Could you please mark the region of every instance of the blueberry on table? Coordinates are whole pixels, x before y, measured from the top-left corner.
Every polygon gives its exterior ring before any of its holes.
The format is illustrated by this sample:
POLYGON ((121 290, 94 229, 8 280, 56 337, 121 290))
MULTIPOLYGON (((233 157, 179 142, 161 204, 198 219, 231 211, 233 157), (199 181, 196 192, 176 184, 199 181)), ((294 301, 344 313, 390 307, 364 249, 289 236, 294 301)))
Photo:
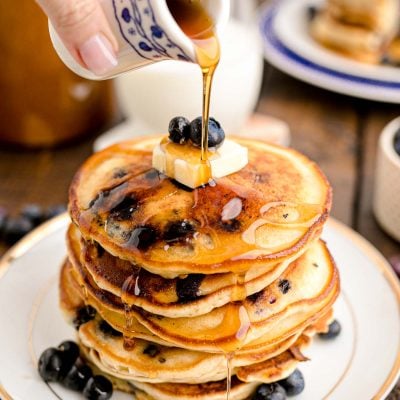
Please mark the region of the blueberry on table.
POLYGON ((400 157, 400 128, 395 135, 394 138, 394 142, 393 144, 396 152, 400 157))
POLYGON ((21 215, 25 217, 31 221, 34 226, 38 225, 45 220, 45 216, 44 211, 40 205, 36 204, 29 204, 25 206, 24 206, 21 211, 21 215))
POLYGON ((172 119, 169 124, 169 137, 171 141, 178 144, 182 144, 186 142, 189 138, 190 132, 190 121, 183 117, 179 116, 172 119))
POLYGON ((65 365, 69 365, 71 367, 70 368, 74 365, 78 358, 80 354, 79 346, 74 342, 72 341, 63 341, 58 347, 58 349, 62 351, 65 365))
POLYGON ((13 244, 19 240, 33 229, 34 227, 33 223, 27 218, 23 216, 17 216, 13 217, 8 217, 4 224, 3 231, 3 237, 5 241, 9 244, 13 244))
POLYGON ((389 258, 389 261, 394 271, 399 278, 400 278, 400 254, 397 254, 389 258))
POLYGON ((0 207, 0 237, 2 236, 3 232, 7 219, 9 215, 9 214, 6 208, 2 207, 0 207))
POLYGON ((290 396, 294 396, 299 394, 304 390, 305 386, 304 378, 302 373, 297 368, 290 376, 283 380, 279 381, 279 383, 285 390, 287 395, 290 396))
POLYGON ((61 350, 53 348, 49 348, 44 351, 41 355, 39 359, 38 366, 38 370, 40 375, 45 382, 58 382, 66 375, 68 366, 65 365, 63 354, 61 350))
POLYGON ((316 6, 309 6, 307 9, 307 15, 310 21, 312 21, 317 15, 319 10, 318 9, 316 6))
POLYGON ((83 390, 83 394, 86 399, 91 400, 107 400, 111 398, 113 391, 112 383, 106 378, 102 376, 98 375, 89 379, 83 390))
POLYGON ((79 329, 80 326, 92 320, 93 320, 96 315, 96 311, 93 307, 89 306, 84 306, 78 310, 75 318, 73 321, 73 323, 76 329, 79 329))
POLYGON ((65 205, 61 204, 57 205, 51 206, 46 210, 45 216, 46 221, 47 220, 55 217, 62 214, 67 211, 67 207, 65 205))
POLYGON ((72 367, 63 380, 62 383, 68 389, 81 392, 85 387, 89 380, 92 376, 92 371, 90 367, 86 365, 78 363, 72 366, 72 367))
MULTIPOLYGON (((225 133, 220 124, 220 123, 213 118, 209 118, 208 127, 209 125, 208 143, 208 147, 212 148, 213 147, 218 147, 222 144, 225 139, 225 133)), ((199 147, 201 146, 202 130, 202 117, 198 117, 191 122, 190 127, 190 138, 194 145, 199 147)))
POLYGON ((272 383, 270 384, 263 384, 258 387, 256 392, 252 399, 253 400, 286 400, 287 398, 285 390, 280 384, 276 383, 272 383))
POLYGON ((336 320, 335 320, 329 325, 328 332, 324 333, 321 333, 318 335, 321 339, 328 340, 336 338, 340 333, 341 331, 341 327, 340 323, 336 320))

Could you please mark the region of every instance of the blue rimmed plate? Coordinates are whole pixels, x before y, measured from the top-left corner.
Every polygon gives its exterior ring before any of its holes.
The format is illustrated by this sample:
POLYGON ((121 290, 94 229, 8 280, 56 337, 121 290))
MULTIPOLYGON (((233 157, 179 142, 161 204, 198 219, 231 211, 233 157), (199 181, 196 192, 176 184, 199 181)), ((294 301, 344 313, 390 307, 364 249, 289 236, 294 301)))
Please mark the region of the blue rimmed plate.
POLYGON ((400 103, 400 68, 380 65, 369 65, 352 60, 328 50, 313 40, 309 33, 309 26, 308 7, 313 6, 319 7, 322 0, 282 0, 267 7, 261 12, 260 25, 261 33, 264 45, 265 58, 274 66, 292 76, 309 83, 335 92, 371 100, 394 103, 400 103))

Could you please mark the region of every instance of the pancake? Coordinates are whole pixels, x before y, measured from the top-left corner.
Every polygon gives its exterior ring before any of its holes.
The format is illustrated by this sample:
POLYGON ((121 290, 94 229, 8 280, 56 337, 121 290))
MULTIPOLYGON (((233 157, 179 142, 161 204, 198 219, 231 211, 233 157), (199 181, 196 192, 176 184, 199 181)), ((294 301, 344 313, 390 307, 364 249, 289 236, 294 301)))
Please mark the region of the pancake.
MULTIPOLYGON (((300 362, 297 358, 294 351, 288 350, 275 357, 265 362, 237 369, 232 377, 231 392, 230 399, 244 400, 253 394, 258 386, 263 383, 269 383, 281 380, 289 376, 296 368, 300 362)), ((169 400, 176 399, 180 400, 193 399, 226 399, 226 379, 198 384, 176 383, 167 382, 156 384, 152 383, 140 382, 133 379, 129 380, 123 379, 121 380, 127 382, 135 388, 140 390, 152 398, 159 400, 169 400)), ((98 357, 97 352, 91 350, 80 344, 83 353, 87 359, 97 367, 101 371, 114 379, 122 379, 115 376, 115 372, 103 364, 98 357)), ((302 336, 295 344, 296 348, 300 351, 304 350, 310 343, 310 338, 306 336, 302 336)))
POLYGON ((391 43, 388 49, 387 53, 387 57, 388 59, 392 65, 400 66, 400 36, 397 36, 391 43))
MULTIPOLYGON (((111 330, 107 324, 103 329, 104 321, 98 318, 82 325, 78 332, 79 342, 91 352, 95 352, 97 361, 114 376, 123 379, 132 379, 143 382, 154 383, 166 382, 183 383, 204 383, 224 379, 227 373, 226 362, 226 356, 219 354, 214 354, 158 345, 144 340, 135 340, 133 348, 126 350, 123 344, 123 337, 116 332, 111 330)), ((253 370, 259 371, 261 364, 265 361, 278 356, 296 345, 295 343, 302 337, 301 343, 307 342, 307 338, 317 333, 326 331, 330 318, 326 315, 304 331, 297 334, 282 342, 260 351, 245 355, 239 354, 234 356, 231 361, 232 370, 238 374, 248 374, 248 368, 238 368, 256 365, 253 370)), ((331 315, 331 311, 327 314, 331 315)))
POLYGON ((244 273, 249 270, 249 264, 263 268, 282 262, 299 254, 313 241, 318 238, 331 206, 331 189, 325 177, 315 164, 295 151, 252 140, 240 139, 236 141, 249 148, 249 164, 239 172, 220 179, 214 184, 191 190, 160 174, 151 167, 152 148, 160 141, 161 137, 139 139, 113 146, 91 157, 80 169, 73 180, 70 191, 70 215, 85 239, 95 241, 109 253, 148 271, 169 279, 188 274, 244 273))
POLYGON ((398 0, 327 0, 327 8, 333 17, 345 23, 357 25, 361 26, 385 36, 393 36, 396 32, 399 26, 399 19, 400 9, 398 0))
POLYGON ((291 264, 280 278, 263 290, 249 297, 245 301, 232 303, 215 309, 204 315, 191 318, 168 318, 148 313, 136 307, 129 307, 128 313, 125 305, 121 303, 120 299, 109 293, 101 290, 86 276, 78 275, 76 287, 85 286, 86 302, 98 310, 101 316, 117 330, 128 336, 148 339, 155 342, 180 347, 211 352, 220 352, 238 345, 236 337, 242 325, 241 319, 247 319, 249 327, 244 339, 239 347, 245 347, 262 336, 264 341, 271 344, 289 337, 309 325, 328 310, 336 298, 339 290, 339 281, 336 268, 324 243, 319 242, 314 245, 302 256, 291 264))
POLYGON ((241 293, 250 296, 268 286, 284 272, 290 263, 290 259, 264 269, 258 268, 252 268, 242 276, 242 289, 238 290, 236 286, 238 277, 232 273, 207 275, 197 274, 190 274, 183 278, 167 279, 144 270, 135 268, 130 262, 116 258, 97 245, 82 239, 79 230, 71 223, 67 235, 67 241, 70 257, 76 264, 81 263, 85 273, 89 273, 97 286, 101 289, 111 293, 119 298, 123 296, 129 304, 139 307, 150 313, 173 318, 184 317, 192 317, 208 313, 213 309, 241 299, 236 296, 241 293), (135 279, 135 284, 125 285, 131 279, 135 279))
POLYGON ((378 63, 381 61, 388 39, 378 33, 357 25, 346 24, 332 17, 328 12, 324 11, 317 14, 311 23, 310 30, 313 38, 326 47, 358 61, 369 63, 378 63))
MULTIPOLYGON (((112 361, 113 357, 113 348, 119 348, 117 354, 122 352, 128 364, 130 358, 141 359, 134 353, 141 349, 156 345, 162 357, 166 358, 163 353, 165 350, 164 346, 168 348, 170 344, 153 335, 138 323, 135 325, 137 329, 135 336, 145 340, 137 340, 138 346, 131 351, 127 352, 122 350, 120 337, 105 335, 99 327, 98 320, 83 325, 80 329, 79 333, 82 342, 89 347, 95 349, 104 349, 100 352, 101 357, 105 359, 107 364, 118 365, 118 362, 112 361), (126 356, 130 353, 130 357, 126 356)), ((243 366, 262 361, 278 354, 291 346, 301 333, 300 330, 293 335, 280 341, 278 339, 271 343, 265 343, 262 337, 237 351, 234 358, 233 366, 243 366)), ((327 313, 319 315, 317 321, 311 326, 307 327, 305 331, 308 335, 312 335, 316 332, 326 332, 327 326, 332 319, 332 311, 329 309, 327 313)), ((69 276, 72 269, 71 263, 66 263, 62 269, 60 290, 63 298, 68 299, 64 292, 73 293, 65 287, 66 283, 70 283, 69 276)), ((217 359, 221 360, 221 355, 209 354, 201 357, 213 357, 215 363, 217 359)), ((61 305, 67 304, 66 308, 70 311, 73 300, 69 302, 65 302, 61 305)), ((73 313, 68 315, 69 322, 74 319, 77 309, 73 313)), ((185 360, 188 360, 188 353, 183 349, 179 349, 185 356, 185 360)), ((76 281, 72 283, 78 288, 80 287, 76 281)), ((135 364, 130 368, 135 369, 135 364)), ((126 363, 123 368, 127 368, 126 363)))

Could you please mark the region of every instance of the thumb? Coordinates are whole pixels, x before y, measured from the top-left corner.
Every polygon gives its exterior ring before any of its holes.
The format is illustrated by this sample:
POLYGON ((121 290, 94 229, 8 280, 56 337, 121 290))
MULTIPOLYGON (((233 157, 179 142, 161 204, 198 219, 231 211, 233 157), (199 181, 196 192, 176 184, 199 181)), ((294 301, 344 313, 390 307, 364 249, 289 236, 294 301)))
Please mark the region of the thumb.
POLYGON ((97 75, 103 75, 115 67, 117 64, 116 52, 118 51, 118 43, 112 32, 107 20, 98 0, 36 0, 48 16, 61 39, 68 50, 71 54, 79 63, 93 72, 97 75))

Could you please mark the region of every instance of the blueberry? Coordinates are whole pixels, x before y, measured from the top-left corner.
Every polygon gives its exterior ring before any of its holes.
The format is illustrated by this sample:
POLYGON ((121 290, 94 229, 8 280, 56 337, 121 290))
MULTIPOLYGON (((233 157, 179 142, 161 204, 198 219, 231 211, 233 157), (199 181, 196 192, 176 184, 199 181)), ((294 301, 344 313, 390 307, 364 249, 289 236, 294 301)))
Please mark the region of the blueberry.
POLYGON ((317 15, 319 11, 317 7, 315 6, 309 6, 307 9, 307 14, 310 21, 312 21, 317 15))
POLYGON ((173 242, 183 238, 186 236, 195 232, 195 229, 193 224, 187 220, 183 220, 181 221, 173 222, 167 225, 166 231, 164 235, 164 239, 169 242, 173 242))
POLYGON ((25 206, 24 206, 21 211, 21 215, 25 217, 31 221, 34 226, 36 226, 40 224, 45 218, 44 212, 41 206, 40 206, 36 204, 29 204, 25 206))
POLYGON ((55 205, 48 207, 47 211, 46 209, 45 218, 46 220, 50 219, 62 214, 67 211, 67 207, 66 206, 62 204, 57 204, 59 205, 55 205))
POLYGON ((68 365, 70 369, 73 365, 74 365, 78 358, 80 354, 79 346, 74 342, 70 341, 63 341, 58 347, 58 349, 62 351, 63 355, 64 362, 67 368, 68 365))
POLYGON ((136 198, 132 195, 119 200, 121 201, 114 205, 110 211, 109 218, 116 221, 123 221, 131 219, 133 213, 137 210, 138 206, 138 202, 136 198))
POLYGON ((3 238, 8 244, 12 244, 16 242, 32 230, 34 227, 33 223, 27 218, 23 216, 17 216, 15 217, 9 217, 5 222, 3 229, 3 238))
POLYGON ((400 254, 398 254, 391 256, 389 259, 389 261, 394 271, 400 279, 400 254))
POLYGON ((340 323, 336 320, 334 320, 329 326, 328 332, 324 333, 320 333, 319 336, 321 339, 328 340, 336 338, 340 333, 341 331, 341 327, 340 323))
POLYGON ((178 279, 176 285, 176 292, 179 299, 179 302, 183 303, 192 301, 196 300, 199 296, 198 295, 199 288, 205 277, 205 275, 201 274, 189 274, 186 278, 182 279, 178 279))
POLYGON ((157 233, 152 227, 148 226, 142 226, 144 227, 139 227, 133 230, 130 237, 129 241, 129 245, 133 246, 140 250, 146 250, 156 241, 157 237, 157 233))
POLYGON ((291 282, 286 279, 282 279, 278 281, 278 286, 282 294, 286 294, 290 291, 291 287, 291 282))
POLYGON ((235 219, 230 219, 232 220, 225 221, 221 221, 219 224, 222 229, 227 232, 231 232, 230 233, 238 231, 241 227, 241 224, 239 220, 235 219))
POLYGON ((83 394, 86 399, 91 400, 107 400, 111 398, 113 391, 112 383, 106 378, 102 376, 98 375, 89 379, 83 390, 83 394))
POLYGON ((303 374, 297 368, 290 376, 283 380, 279 381, 279 383, 285 390, 288 396, 292 396, 300 394, 304 389, 305 388, 305 384, 303 374))
POLYGON ((400 131, 399 129, 395 135, 394 140, 394 148, 397 154, 400 156, 400 131))
POLYGON ((6 224, 7 219, 9 215, 9 214, 6 208, 2 207, 0 207, 0 237, 1 237, 4 230, 4 228, 6 224))
MULTIPOLYGON (((225 138, 225 133, 218 121, 213 118, 209 118, 209 124, 208 147, 212 148, 213 147, 217 147, 221 145, 225 138)), ((202 128, 202 117, 198 117, 190 123, 190 138, 194 145, 199 147, 201 146, 202 128)))
POLYGON ((183 117, 175 117, 170 121, 168 130, 169 132, 169 139, 175 143, 182 144, 188 140, 190 135, 190 121, 187 119, 183 117))
POLYGON ((38 366, 38 370, 40 375, 45 382, 57 382, 61 380, 64 375, 68 372, 64 363, 64 359, 62 351, 58 349, 53 348, 49 348, 44 351, 41 355, 39 359, 38 366))
POLYGON ((116 330, 109 324, 104 320, 102 320, 99 325, 99 328, 103 334, 111 336, 118 337, 122 336, 122 333, 116 330))
POLYGON ((145 354, 152 358, 153 358, 160 354, 160 350, 158 346, 151 344, 150 344, 143 350, 143 354, 145 354))
POLYGON ((81 363, 78 363, 73 366, 62 381, 62 384, 67 388, 72 390, 81 392, 84 388, 92 376, 92 371, 90 367, 81 363))
POLYGON ((78 310, 75 319, 74 318, 73 323, 76 329, 78 329, 81 325, 90 321, 93 320, 96 314, 96 310, 93 307, 89 306, 84 306, 78 310))
POLYGON ((277 383, 272 383, 270 384, 263 384, 259 386, 255 394, 252 399, 253 400, 286 400, 287 396, 285 391, 283 387, 277 383))

